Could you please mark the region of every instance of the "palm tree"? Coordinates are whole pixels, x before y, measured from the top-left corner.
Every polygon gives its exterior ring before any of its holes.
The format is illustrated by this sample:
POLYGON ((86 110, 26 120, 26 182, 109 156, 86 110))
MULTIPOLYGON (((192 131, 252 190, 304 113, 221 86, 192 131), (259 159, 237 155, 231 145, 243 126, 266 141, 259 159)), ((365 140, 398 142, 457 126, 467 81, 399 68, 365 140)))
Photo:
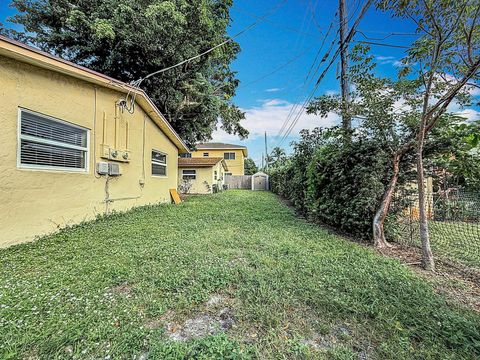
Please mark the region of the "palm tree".
POLYGON ((286 154, 284 150, 282 148, 278 147, 274 147, 271 152, 267 157, 267 162, 269 166, 276 167, 281 165, 285 162, 286 158, 286 154))

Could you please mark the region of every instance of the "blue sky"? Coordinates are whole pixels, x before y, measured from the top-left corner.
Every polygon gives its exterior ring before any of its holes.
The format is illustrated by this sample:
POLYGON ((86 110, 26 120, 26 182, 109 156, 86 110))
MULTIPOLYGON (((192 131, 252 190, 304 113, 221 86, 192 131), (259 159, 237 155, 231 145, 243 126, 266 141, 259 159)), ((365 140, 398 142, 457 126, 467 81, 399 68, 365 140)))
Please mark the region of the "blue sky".
MULTIPOLYGON (((314 82, 306 86, 305 79, 337 10, 338 0, 290 0, 273 14, 253 29, 237 39, 242 50, 232 67, 237 71, 241 84, 237 93, 236 102, 247 114, 245 125, 251 132, 249 139, 244 142, 249 148, 251 156, 259 164, 264 149, 263 132, 267 131, 268 146, 269 150, 280 143, 282 136, 276 137, 294 104, 301 104, 314 86, 314 82), (297 57, 298 59, 278 72, 251 85, 248 84, 297 57)), ((386 14, 377 12, 372 8, 363 19, 359 27, 367 36, 381 38, 392 32, 414 33, 415 29, 414 24, 391 18, 386 14)), ((262 1, 246 0, 236 0, 232 9, 233 23, 229 33, 233 35, 256 20, 250 14, 261 16, 268 13, 279 3, 275 0, 262 1)), ((396 71, 395 62, 403 56, 403 49, 376 46, 372 48, 373 54, 381 59, 378 71, 386 76, 394 76, 396 71)), ((300 129, 336 124, 339 118, 333 115, 324 119, 314 116, 302 115, 289 137, 281 145, 285 147, 293 140, 297 138, 300 129)), ((339 91, 339 84, 336 78, 336 66, 333 66, 317 90, 316 95, 339 91)), ((392 43, 406 45, 416 37, 411 36, 395 36, 388 39, 392 43)), ((327 38, 320 56, 325 53, 333 39, 338 26, 335 21, 333 30, 327 38)), ((363 1, 346 1, 349 6, 347 13, 352 14, 363 1)), ((236 138, 217 131, 215 139, 234 142, 236 138)), ((362 40, 362 36, 358 34, 355 39, 362 40)))
MULTIPOLYGON (((242 50, 233 66, 241 83, 234 102, 247 113, 244 125, 250 132, 249 138, 243 141, 222 131, 215 131, 213 140, 248 145, 250 155, 259 165, 264 149, 264 141, 263 132, 267 131, 268 145, 269 149, 279 144, 281 139, 277 135, 292 108, 297 104, 301 104, 312 89, 314 82, 305 84, 305 79, 313 62, 337 9, 338 0, 287 0, 282 6, 278 7, 280 0, 235 0, 231 13, 233 20, 229 33, 234 35, 277 7, 275 12, 262 22, 236 39, 242 50), (290 64, 274 74, 265 76, 289 62, 290 64)), ((411 21, 405 19, 391 18, 388 14, 379 12, 371 8, 358 27, 367 37, 382 38, 391 33, 414 33, 415 27, 411 21)), ((397 68, 395 63, 404 56, 403 49, 378 46, 372 46, 371 52, 378 60, 378 73, 387 76, 395 76, 397 68)), ((289 137, 281 144, 288 149, 289 142, 298 138, 299 129, 320 126, 330 126, 338 122, 338 117, 333 114, 325 118, 302 114, 289 137)), ((336 65, 332 67, 315 94, 319 95, 329 92, 338 92, 339 84, 336 78, 336 65)), ((416 36, 392 36, 380 42, 398 45, 408 45, 416 36)), ((14 13, 8 7, 9 0, 0 0, 0 22, 7 26, 6 18, 14 13)), ((364 1, 358 0, 347 0, 349 14, 353 14, 364 1)), ((335 21, 334 27, 327 38, 320 57, 324 54, 331 42, 338 26, 335 21)), ((359 32, 354 40, 366 40, 359 32)), ((355 19, 352 15, 350 25, 355 19)))

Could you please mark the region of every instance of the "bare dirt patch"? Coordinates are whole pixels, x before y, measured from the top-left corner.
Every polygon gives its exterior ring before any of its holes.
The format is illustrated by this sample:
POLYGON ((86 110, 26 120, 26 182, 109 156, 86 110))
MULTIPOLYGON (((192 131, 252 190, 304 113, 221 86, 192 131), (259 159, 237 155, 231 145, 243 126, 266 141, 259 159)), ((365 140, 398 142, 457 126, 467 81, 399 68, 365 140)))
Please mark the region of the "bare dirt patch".
POLYGON ((249 263, 247 259, 241 256, 238 256, 230 260, 229 264, 232 266, 241 266, 245 267, 249 265, 249 263))
POLYGON ((480 271, 458 264, 450 263, 437 259, 436 264, 436 270, 434 273, 423 270, 421 266, 421 251, 419 248, 396 245, 390 248, 378 250, 379 253, 385 256, 397 258, 403 263, 411 268, 419 275, 434 285, 437 292, 446 296, 447 300, 453 301, 467 306, 480 313, 480 271))
POLYGON ((149 319, 149 320, 145 322, 145 326, 147 329, 154 330, 161 327, 162 326, 168 321, 172 320, 174 316, 174 315, 173 311, 169 310, 164 313, 164 314, 157 318, 153 319, 149 319))
POLYGON ((375 346, 367 339, 363 338, 353 329, 347 323, 338 323, 331 326, 328 332, 324 331, 312 331, 309 336, 300 341, 304 345, 309 347, 314 350, 322 352, 334 349, 340 346, 346 346, 353 349, 356 353, 356 359, 361 360, 366 360, 374 358, 374 352, 375 346))
POLYGON ((335 347, 344 342, 350 338, 350 330, 346 326, 342 325, 334 326, 328 334, 322 334, 314 332, 311 336, 303 340, 302 343, 317 350, 327 350, 335 347))
POLYGON ((124 283, 111 288, 109 292, 120 295, 125 296, 130 296, 133 290, 133 286, 127 283, 124 283))
POLYGON ((166 334, 168 338, 174 341, 187 341, 191 339, 200 338, 204 337, 228 330, 235 326, 235 317, 232 309, 230 306, 231 299, 220 294, 213 294, 210 298, 204 305, 203 310, 192 317, 187 319, 180 323, 172 321, 166 324, 166 334))

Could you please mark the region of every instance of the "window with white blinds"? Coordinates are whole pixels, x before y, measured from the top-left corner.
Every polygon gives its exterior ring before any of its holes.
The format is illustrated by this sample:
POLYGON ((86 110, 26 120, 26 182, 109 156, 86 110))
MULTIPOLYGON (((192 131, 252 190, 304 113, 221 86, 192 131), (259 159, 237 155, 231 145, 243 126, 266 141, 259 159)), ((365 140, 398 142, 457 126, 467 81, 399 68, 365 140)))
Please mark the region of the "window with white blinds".
POLYGON ((72 171, 86 171, 88 162, 88 129, 71 124, 43 115, 26 110, 20 109, 19 138, 19 164, 21 167, 72 171))
POLYGON ((167 174, 167 155, 161 152, 154 150, 152 150, 152 175, 159 176, 166 176, 167 174))

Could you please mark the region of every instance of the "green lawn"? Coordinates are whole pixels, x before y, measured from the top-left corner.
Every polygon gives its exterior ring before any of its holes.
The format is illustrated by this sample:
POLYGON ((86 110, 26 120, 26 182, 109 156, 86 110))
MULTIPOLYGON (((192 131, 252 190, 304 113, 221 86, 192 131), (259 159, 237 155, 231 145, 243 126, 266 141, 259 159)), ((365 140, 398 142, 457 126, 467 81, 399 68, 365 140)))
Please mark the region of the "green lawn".
POLYGON ((0 251, 0 358, 157 359, 321 358, 330 359, 472 359, 480 357, 480 316, 455 305, 447 305, 444 298, 435 294, 431 286, 398 262, 378 256, 374 252, 344 240, 298 218, 271 193, 244 191, 229 191, 209 196, 193 197, 179 206, 163 205, 143 208, 91 222, 32 243, 0 251))

